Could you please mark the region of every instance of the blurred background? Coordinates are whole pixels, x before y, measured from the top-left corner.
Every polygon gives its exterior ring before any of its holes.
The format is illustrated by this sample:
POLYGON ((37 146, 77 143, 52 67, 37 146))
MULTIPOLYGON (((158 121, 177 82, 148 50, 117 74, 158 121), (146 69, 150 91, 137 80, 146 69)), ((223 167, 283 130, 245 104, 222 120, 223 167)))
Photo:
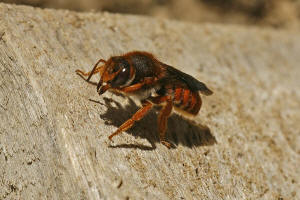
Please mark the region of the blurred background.
POLYGON ((87 12, 91 11, 95 12, 100 11, 106 11, 114 13, 121 13, 143 15, 193 22, 206 22, 249 25, 264 26, 282 29, 300 29, 300 0, 0 0, 0 2, 28 5, 36 7, 46 8, 65 9, 87 12))

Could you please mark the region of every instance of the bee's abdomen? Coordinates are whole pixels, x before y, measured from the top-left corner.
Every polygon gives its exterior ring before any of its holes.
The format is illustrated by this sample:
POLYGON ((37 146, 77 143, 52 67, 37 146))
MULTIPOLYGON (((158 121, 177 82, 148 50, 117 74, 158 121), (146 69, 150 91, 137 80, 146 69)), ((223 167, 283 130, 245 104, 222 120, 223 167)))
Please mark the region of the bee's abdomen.
POLYGON ((200 97, 198 92, 193 92, 190 90, 186 88, 177 88, 173 90, 173 98, 174 106, 181 110, 182 110, 193 115, 196 115, 199 111, 201 107, 202 103, 201 97, 200 97))

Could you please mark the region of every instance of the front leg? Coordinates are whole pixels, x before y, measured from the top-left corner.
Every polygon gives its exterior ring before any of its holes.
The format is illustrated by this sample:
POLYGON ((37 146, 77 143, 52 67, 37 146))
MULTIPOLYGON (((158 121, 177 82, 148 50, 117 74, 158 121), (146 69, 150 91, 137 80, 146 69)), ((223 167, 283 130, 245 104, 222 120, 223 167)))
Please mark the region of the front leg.
POLYGON ((103 65, 99 67, 98 66, 99 63, 102 62, 106 63, 106 61, 102 59, 99 59, 97 63, 96 63, 91 71, 87 72, 83 72, 83 71, 78 69, 75 71, 78 75, 83 76, 87 76, 89 77, 85 80, 90 83, 90 79, 92 76, 93 75, 97 73, 100 73, 100 78, 102 73, 103 73, 105 66, 106 65, 103 65))
POLYGON ((133 85, 131 85, 117 90, 124 92, 125 93, 129 92, 127 93, 133 92, 140 89, 144 86, 146 85, 150 85, 154 83, 155 83, 156 79, 157 78, 147 77, 145 78, 140 82, 133 85))

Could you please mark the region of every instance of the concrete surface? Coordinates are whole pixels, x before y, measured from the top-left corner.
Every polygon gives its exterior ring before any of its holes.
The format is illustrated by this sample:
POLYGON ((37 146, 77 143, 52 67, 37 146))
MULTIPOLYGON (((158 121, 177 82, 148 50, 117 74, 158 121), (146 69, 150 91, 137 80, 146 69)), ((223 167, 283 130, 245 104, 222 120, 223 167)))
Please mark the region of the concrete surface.
POLYGON ((206 24, 195 24, 133 16, 102 13, 79 13, 61 10, 45 10, 29 7, 0 4, 0 199, 282 199, 300 199, 299 181, 300 173, 300 55, 300 41, 299 32, 206 24), (96 92, 95 86, 88 84, 75 74, 76 69, 90 70, 97 60, 132 50, 144 50, 154 53, 160 60, 194 76, 205 83, 214 91, 214 95, 203 98, 203 108, 192 122, 173 114, 169 121, 168 139, 178 146, 170 150, 158 142, 155 110, 128 132, 114 138, 114 143, 110 143, 107 138, 120 124, 131 116, 138 108, 132 99, 107 93, 100 97, 96 92))

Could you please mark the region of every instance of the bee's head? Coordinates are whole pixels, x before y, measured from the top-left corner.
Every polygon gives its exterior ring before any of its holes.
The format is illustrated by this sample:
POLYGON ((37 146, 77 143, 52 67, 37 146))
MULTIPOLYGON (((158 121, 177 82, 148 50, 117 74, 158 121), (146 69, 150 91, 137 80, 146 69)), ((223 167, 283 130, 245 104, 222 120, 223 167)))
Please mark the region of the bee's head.
POLYGON ((99 94, 103 94, 106 90, 111 89, 109 88, 115 89, 124 87, 130 84, 134 77, 134 69, 132 68, 127 60, 121 56, 117 56, 115 57, 111 57, 105 64, 105 69, 102 75, 97 87, 97 92, 98 90, 99 94))

